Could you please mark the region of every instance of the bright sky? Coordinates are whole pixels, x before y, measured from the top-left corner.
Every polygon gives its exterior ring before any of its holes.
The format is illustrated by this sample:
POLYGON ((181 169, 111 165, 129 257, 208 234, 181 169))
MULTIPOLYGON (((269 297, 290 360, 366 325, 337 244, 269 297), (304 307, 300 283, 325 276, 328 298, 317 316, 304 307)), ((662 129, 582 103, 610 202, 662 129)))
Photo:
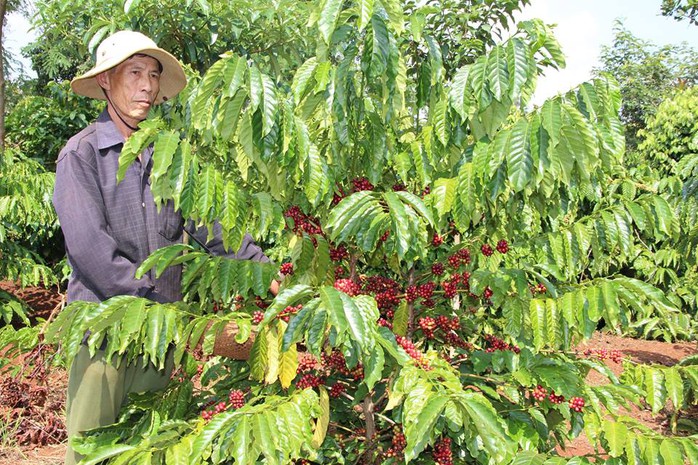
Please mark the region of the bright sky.
MULTIPOLYGON (((548 97, 564 92, 590 78, 592 68, 597 65, 602 45, 610 45, 613 38, 613 22, 618 18, 631 33, 656 45, 675 44, 685 41, 691 46, 698 49, 698 26, 692 26, 687 21, 679 22, 660 15, 661 0, 531 0, 531 5, 516 19, 525 19, 535 17, 541 18, 547 23, 557 23, 555 34, 567 58, 567 68, 557 72, 550 70, 538 83, 537 91, 534 97, 534 103, 539 104, 548 97)), ((5 45, 17 58, 21 48, 33 39, 27 20, 16 14, 11 14, 8 19, 5 33, 6 41, 5 45)), ((31 72, 30 67, 25 62, 25 72, 31 72)))
MULTIPOLYGON (((3 31, 4 41, 3 45, 16 59, 20 60, 24 70, 24 74, 34 76, 36 75, 31 69, 29 61, 21 57, 20 50, 26 45, 34 39, 35 35, 29 31, 30 25, 27 19, 16 13, 12 13, 8 15, 7 22, 3 31)), ((11 74, 13 76, 18 76, 18 70, 14 70, 11 74)))
POLYGON ((616 19, 620 20, 626 29, 639 38, 658 46, 686 42, 692 47, 698 49, 698 26, 691 25, 686 21, 680 22, 660 15, 661 0, 531 0, 531 5, 526 7, 518 19, 539 18, 548 23, 558 24, 554 31, 556 37, 560 43, 567 62, 566 68, 560 71, 551 70, 539 80, 533 103, 540 104, 547 98, 565 92, 590 78, 592 68, 599 65, 599 58, 602 45, 611 45, 613 38, 613 26, 616 19))

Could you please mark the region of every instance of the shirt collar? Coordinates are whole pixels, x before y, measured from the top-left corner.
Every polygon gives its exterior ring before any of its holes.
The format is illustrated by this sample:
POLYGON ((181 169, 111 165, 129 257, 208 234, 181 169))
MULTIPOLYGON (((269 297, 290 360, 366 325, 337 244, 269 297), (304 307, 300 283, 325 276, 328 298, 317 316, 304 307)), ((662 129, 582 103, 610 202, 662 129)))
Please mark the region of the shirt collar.
POLYGON ((125 140, 123 136, 119 131, 109 115, 106 108, 98 117, 96 121, 97 149, 102 150, 107 149, 119 144, 123 144, 125 140))

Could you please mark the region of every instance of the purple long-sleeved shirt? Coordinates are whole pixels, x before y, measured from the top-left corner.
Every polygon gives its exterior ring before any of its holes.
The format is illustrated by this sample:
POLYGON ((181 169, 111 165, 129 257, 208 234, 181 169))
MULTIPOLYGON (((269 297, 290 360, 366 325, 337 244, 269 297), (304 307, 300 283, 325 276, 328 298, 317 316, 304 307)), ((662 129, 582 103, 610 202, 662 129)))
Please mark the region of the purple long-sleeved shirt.
MULTIPOLYGON (((133 295, 149 297, 161 301, 175 301, 181 298, 181 266, 168 267, 158 278, 149 274, 140 279, 135 279, 135 270, 154 250, 183 241, 184 220, 171 201, 164 205, 158 213, 150 188, 149 175, 152 164, 152 148, 145 150, 137 160, 129 166, 123 181, 117 184, 116 177, 119 155, 125 140, 105 110, 96 121, 69 140, 58 157, 53 202, 63 231, 68 259, 72 269, 67 292, 68 303, 77 300, 99 302, 116 295, 133 295)), ((250 236, 246 235, 240 248, 234 255, 225 251, 219 236, 206 244, 206 248, 213 253, 233 258, 269 261, 250 236)), ((206 229, 192 231, 192 235, 199 243, 205 243, 206 229)))

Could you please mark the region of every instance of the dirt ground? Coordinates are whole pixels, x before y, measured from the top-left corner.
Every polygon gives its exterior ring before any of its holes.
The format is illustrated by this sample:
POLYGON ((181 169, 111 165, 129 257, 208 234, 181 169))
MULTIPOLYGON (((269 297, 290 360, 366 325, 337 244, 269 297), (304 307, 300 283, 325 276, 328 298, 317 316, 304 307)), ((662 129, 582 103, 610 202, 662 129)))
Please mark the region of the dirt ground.
MULTIPOLYGON (((689 355, 698 354, 698 342, 683 342, 667 343, 659 341, 652 341, 640 340, 617 336, 601 332, 597 332, 592 339, 583 344, 579 348, 580 352, 586 349, 597 350, 605 349, 608 351, 617 350, 621 352, 624 358, 629 356, 635 363, 647 364, 661 364, 670 367, 689 355)), ((653 415, 650 410, 634 409, 627 414, 656 431, 667 433, 667 414, 653 415)), ((565 451, 559 451, 562 456, 570 457, 592 453, 595 451, 585 436, 581 435, 566 447, 565 451)), ((591 385, 598 385, 607 384, 608 380, 597 372, 591 371, 586 381, 591 385)), ((622 365, 606 358, 605 362, 612 372, 618 376, 622 373, 622 365)))
MULTIPOLYGON (((580 346, 580 350, 588 349, 595 350, 605 349, 609 351, 616 350, 640 363, 651 364, 663 364, 669 366, 690 355, 698 353, 698 342, 685 342, 669 343, 631 339, 599 332, 590 340, 580 346)), ((65 444, 46 445, 41 447, 33 446, 20 447, 9 444, 8 438, 10 434, 0 416, 0 465, 57 465, 62 463, 65 450, 65 444)), ((33 309, 35 315, 46 319, 61 303, 62 296, 54 290, 35 289, 21 290, 11 283, 0 281, 0 288, 16 294, 25 300, 33 309)), ((636 409, 628 414, 657 431, 665 431, 666 415, 653 416, 650 411, 636 409)), ((564 449, 560 454, 569 457, 593 453, 593 448, 582 435, 564 449)), ((67 376, 63 370, 52 370, 48 383, 51 387, 52 395, 61 396, 65 391, 67 384, 67 376)), ((592 384, 602 384, 606 382, 605 378, 593 371, 587 381, 592 384)), ((607 364, 618 376, 622 371, 622 365, 606 359, 607 364)))

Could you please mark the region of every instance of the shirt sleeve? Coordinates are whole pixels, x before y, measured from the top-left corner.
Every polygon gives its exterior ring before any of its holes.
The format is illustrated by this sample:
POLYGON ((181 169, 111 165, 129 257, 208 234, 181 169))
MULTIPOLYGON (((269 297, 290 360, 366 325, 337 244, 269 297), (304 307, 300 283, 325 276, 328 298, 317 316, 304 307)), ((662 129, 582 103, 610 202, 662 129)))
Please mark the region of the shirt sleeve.
POLYGON ((247 260, 251 260, 261 262, 270 262, 269 258, 265 255, 261 247, 257 245, 250 234, 245 234, 240 247, 237 251, 227 251, 223 245, 222 234, 222 228, 219 222, 215 222, 213 226, 213 238, 207 242, 208 230, 205 226, 196 228, 192 220, 186 225, 186 230, 195 241, 204 247, 207 252, 217 256, 221 256, 232 259, 247 260))
POLYGON ((108 232, 105 208, 99 185, 99 177, 93 157, 72 150, 60 154, 56 168, 56 177, 53 201, 64 235, 66 250, 73 273, 77 273, 84 284, 101 300, 105 300, 116 295, 126 295, 147 296, 155 287, 149 278, 135 279, 135 273, 138 266, 120 253, 116 242, 108 232))

